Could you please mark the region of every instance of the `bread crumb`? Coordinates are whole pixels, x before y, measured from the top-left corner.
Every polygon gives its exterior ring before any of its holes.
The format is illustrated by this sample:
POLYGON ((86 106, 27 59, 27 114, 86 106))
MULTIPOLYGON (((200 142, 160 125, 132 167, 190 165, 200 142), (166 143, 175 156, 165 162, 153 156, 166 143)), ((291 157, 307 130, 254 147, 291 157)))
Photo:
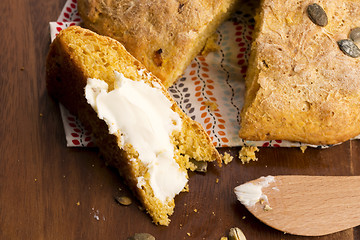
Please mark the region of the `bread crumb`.
POLYGON ((79 201, 75 204, 78 206, 80 206, 80 202, 79 201))
POLYGON ((215 212, 213 210, 212 215, 215 216, 215 212))
POLYGON ((37 178, 36 179, 35 177, 34 182, 37 182, 37 178))
POLYGON ((221 237, 221 239, 219 240, 228 240, 228 238, 226 237, 221 237))
POLYGON ((191 236, 191 233, 188 232, 187 235, 190 236, 191 236))
POLYGON ((100 219, 101 219, 104 221, 106 220, 104 215, 103 217, 102 215, 102 218, 101 218, 100 218, 100 214, 99 210, 95 210, 94 208, 91 208, 92 212, 89 212, 91 213, 89 214, 94 216, 92 217, 98 221, 100 221, 100 219))
POLYGON ((194 212, 197 213, 199 211, 196 209, 194 209, 194 212))
POLYGON ((218 106, 216 102, 208 101, 204 101, 204 105, 209 107, 211 111, 214 111, 218 109, 218 106))
POLYGON ((95 211, 93 207, 92 210, 94 212, 93 216, 95 220, 96 219, 98 222, 100 220, 99 215, 99 210, 97 210, 95 211))
POLYGON ((246 216, 243 216, 242 219, 245 220, 246 218, 246 216))
POLYGON ((269 211, 273 209, 267 204, 266 204, 263 209, 265 211, 269 211))
POLYGON ((192 171, 196 171, 197 167, 193 161, 189 161, 189 170, 192 171))
POLYGON ((239 158, 242 162, 243 164, 248 163, 252 160, 253 161, 257 161, 258 159, 255 154, 255 152, 257 152, 260 150, 255 146, 243 146, 241 150, 239 152, 239 158))
POLYGON ((225 165, 226 165, 232 161, 233 160, 233 156, 232 156, 228 153, 226 152, 222 155, 221 156, 222 160, 225 165))
POLYGON ((303 145, 299 147, 301 148, 299 149, 301 149, 302 153, 304 153, 307 148, 308 147, 303 145))
POLYGON ((219 183, 219 178, 217 178, 216 181, 216 183, 219 183))
POLYGON ((43 115, 44 114, 40 113, 40 117, 43 117, 43 115))

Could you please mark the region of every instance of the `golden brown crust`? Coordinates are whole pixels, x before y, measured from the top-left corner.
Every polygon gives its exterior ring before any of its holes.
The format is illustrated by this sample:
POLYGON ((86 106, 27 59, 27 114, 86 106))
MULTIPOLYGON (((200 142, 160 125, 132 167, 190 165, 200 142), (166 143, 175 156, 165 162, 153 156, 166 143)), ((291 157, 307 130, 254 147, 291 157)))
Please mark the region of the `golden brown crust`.
POLYGON ((240 137, 251 140, 269 140, 279 139, 316 144, 333 144, 345 141, 360 134, 360 59, 347 56, 338 48, 337 41, 348 37, 351 29, 360 26, 360 0, 346 1, 307 0, 297 1, 263 0, 256 21, 255 36, 252 49, 246 81, 247 90, 244 107, 242 111, 240 137), (323 7, 328 16, 329 22, 327 26, 321 27, 314 24, 309 18, 306 13, 307 6, 315 2, 323 7))
POLYGON ((120 41, 131 54, 140 61, 161 80, 166 88, 172 85, 183 72, 192 59, 200 52, 206 41, 206 39, 212 35, 225 18, 227 18, 234 9, 234 5, 237 0, 194 0, 190 1, 184 0, 147 0, 143 1, 125 0, 78 0, 78 10, 83 22, 84 26, 100 34, 112 37, 120 41))
POLYGON ((46 65, 47 85, 48 92, 79 118, 84 125, 91 129, 95 137, 97 145, 108 163, 116 167, 127 182, 129 186, 142 203, 157 224, 168 225, 170 221, 168 217, 173 213, 174 205, 173 199, 165 203, 160 202, 154 195, 151 188, 147 185, 142 188, 137 188, 137 178, 145 174, 146 168, 138 158, 137 152, 129 145, 120 148, 118 144, 120 138, 119 134, 114 135, 110 134, 106 123, 98 118, 96 113, 87 102, 84 96, 84 89, 88 78, 97 78, 106 81, 109 86, 109 90, 113 89, 115 77, 114 70, 123 73, 125 77, 137 81, 142 80, 151 86, 155 83, 162 86, 162 91, 173 104, 172 109, 179 113, 183 123, 182 131, 173 134, 174 150, 180 148, 175 154, 175 159, 183 169, 189 168, 189 157, 199 161, 221 161, 220 156, 209 137, 200 125, 185 115, 170 96, 157 78, 144 68, 142 64, 127 52, 123 46, 115 40, 108 37, 101 36, 91 31, 74 26, 61 31, 51 45, 46 65))

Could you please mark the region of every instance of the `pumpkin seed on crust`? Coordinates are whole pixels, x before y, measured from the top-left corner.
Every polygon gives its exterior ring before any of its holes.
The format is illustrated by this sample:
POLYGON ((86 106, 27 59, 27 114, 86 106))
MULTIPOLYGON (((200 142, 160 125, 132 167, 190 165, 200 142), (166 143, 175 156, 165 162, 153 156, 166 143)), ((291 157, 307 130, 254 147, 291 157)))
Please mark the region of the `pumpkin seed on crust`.
POLYGON ((349 35, 349 38, 356 43, 360 44, 360 27, 358 27, 353 29, 352 29, 349 35))
POLYGON ((311 21, 317 25, 324 27, 325 26, 328 24, 328 18, 326 13, 323 8, 319 5, 315 3, 308 5, 307 10, 308 17, 309 17, 311 21))
POLYGON ((339 47, 343 52, 344 53, 349 56, 355 58, 360 57, 360 51, 359 47, 357 47, 355 43, 350 39, 344 39, 337 42, 339 47))

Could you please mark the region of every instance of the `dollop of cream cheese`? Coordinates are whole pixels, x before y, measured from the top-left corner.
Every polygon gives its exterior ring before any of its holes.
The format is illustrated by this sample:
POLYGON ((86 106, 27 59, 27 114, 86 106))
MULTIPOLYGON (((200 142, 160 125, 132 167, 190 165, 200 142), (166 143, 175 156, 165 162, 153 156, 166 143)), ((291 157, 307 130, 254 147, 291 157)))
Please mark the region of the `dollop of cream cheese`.
MULTIPOLYGON (((147 84, 143 81, 134 81, 123 76, 123 74, 115 71, 116 82, 114 90, 108 92, 108 84, 104 81, 99 79, 89 78, 85 89, 85 96, 88 102, 97 113, 99 118, 104 120, 108 126, 110 134, 121 133, 122 136, 120 141, 123 147, 127 143, 131 144, 138 153, 140 161, 146 166, 150 177, 149 183, 155 195, 160 201, 165 202, 169 198, 171 199, 183 189, 187 183, 186 171, 182 170, 174 159, 174 148, 171 142, 171 134, 175 131, 180 131, 182 124, 180 116, 171 109, 172 103, 162 92, 159 85, 152 87, 147 84)), ((144 176, 139 177, 137 186, 140 188, 145 184, 144 176)))
POLYGON ((262 188, 267 187, 268 187, 270 183, 275 181, 275 178, 272 176, 268 176, 266 177, 261 177, 257 184, 250 182, 243 184, 234 188, 234 191, 237 197, 237 198, 244 206, 249 207, 254 206, 258 201, 263 200, 268 203, 268 199, 266 195, 262 193, 262 188))

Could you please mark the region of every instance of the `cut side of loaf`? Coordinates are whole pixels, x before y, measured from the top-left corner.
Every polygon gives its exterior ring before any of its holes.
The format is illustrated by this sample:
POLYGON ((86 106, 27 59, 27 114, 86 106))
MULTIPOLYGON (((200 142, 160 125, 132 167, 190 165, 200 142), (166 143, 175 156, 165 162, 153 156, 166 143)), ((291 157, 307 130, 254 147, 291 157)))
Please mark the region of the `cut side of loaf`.
POLYGON ((235 9, 237 0, 197 0, 187 1, 169 0, 165 1, 161 0, 146 0, 142 1, 126 0, 111 0, 107 1, 93 0, 78 0, 78 10, 83 22, 83 26, 92 30, 100 34, 109 36, 121 42, 130 53, 141 62, 155 75, 162 81, 163 85, 167 88, 173 84, 204 46, 207 39, 215 33, 216 29, 235 9))
POLYGON ((241 128, 239 134, 241 138, 248 140, 287 140, 315 144, 336 144, 350 139, 360 134, 360 58, 349 57, 340 49, 338 41, 349 38, 351 30, 360 26, 360 1, 330 0, 319 0, 315 1, 305 0, 297 1, 263 0, 256 17, 256 24, 246 80, 246 91, 245 102, 241 115, 241 128), (310 17, 308 7, 315 3, 324 11, 329 22, 323 27, 321 22, 317 24, 310 17))
POLYGON ((191 160, 222 163, 219 154, 201 125, 185 115, 170 96, 160 81, 137 60, 127 52, 119 42, 111 38, 102 36, 80 27, 73 26, 61 31, 50 47, 46 65, 47 87, 49 94, 60 101, 69 111, 78 116, 81 122, 87 127, 91 129, 101 153, 109 164, 117 168, 129 187, 141 202, 156 224, 169 225, 169 217, 174 211, 174 197, 181 191, 187 191, 187 169, 195 170, 191 160))

